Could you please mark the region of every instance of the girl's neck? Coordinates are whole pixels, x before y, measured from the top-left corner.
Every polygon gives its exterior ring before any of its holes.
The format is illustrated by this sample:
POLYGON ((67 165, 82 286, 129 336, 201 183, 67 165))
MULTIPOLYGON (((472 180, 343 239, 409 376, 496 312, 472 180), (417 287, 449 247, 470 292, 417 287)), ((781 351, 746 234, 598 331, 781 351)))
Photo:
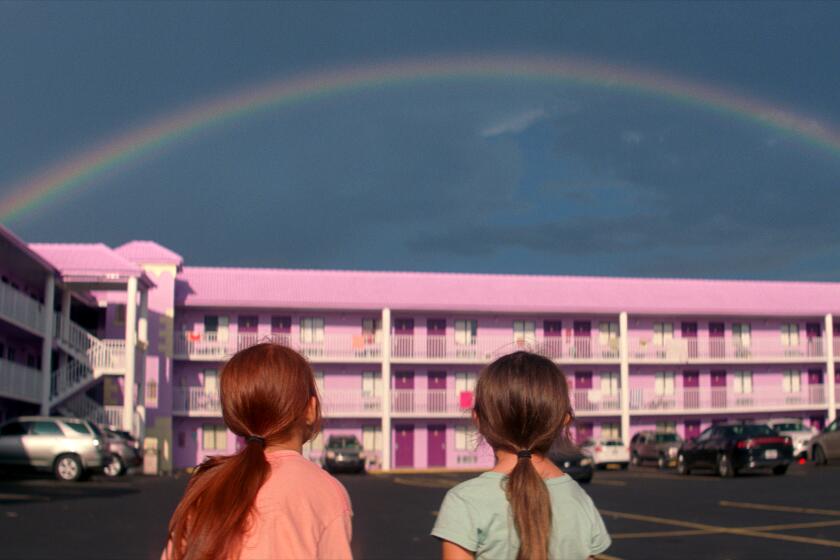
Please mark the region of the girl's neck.
POLYGON ((274 451, 293 451, 302 454, 303 438, 301 434, 294 434, 290 437, 281 441, 273 441, 270 443, 266 442, 265 451, 267 453, 274 451))
MULTIPOLYGON (((560 469, 550 460, 540 454, 534 453, 530 460, 540 476, 544 479, 554 478, 564 476, 565 473, 560 469)), ((511 452, 499 449, 494 451, 496 459, 496 463, 491 472, 496 472, 507 475, 513 470, 519 460, 516 454, 511 452)))

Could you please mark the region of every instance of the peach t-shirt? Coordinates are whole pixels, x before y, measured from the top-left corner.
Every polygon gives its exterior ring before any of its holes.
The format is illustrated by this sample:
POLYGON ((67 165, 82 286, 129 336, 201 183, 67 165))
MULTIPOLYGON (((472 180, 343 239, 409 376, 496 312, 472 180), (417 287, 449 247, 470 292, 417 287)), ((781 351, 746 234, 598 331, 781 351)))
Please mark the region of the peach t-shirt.
POLYGON ((342 484, 319 467, 292 450, 268 451, 266 457, 272 468, 270 476, 259 492, 255 504, 255 514, 251 528, 245 537, 240 558, 244 560, 305 559, 334 560, 353 559, 350 547, 352 510, 349 497, 342 484))

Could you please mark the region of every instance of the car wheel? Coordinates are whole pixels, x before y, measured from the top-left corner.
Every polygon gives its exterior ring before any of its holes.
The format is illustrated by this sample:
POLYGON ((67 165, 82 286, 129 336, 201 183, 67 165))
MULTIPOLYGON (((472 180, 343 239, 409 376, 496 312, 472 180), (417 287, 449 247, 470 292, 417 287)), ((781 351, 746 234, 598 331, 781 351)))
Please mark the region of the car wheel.
POLYGON ((664 456, 660 454, 657 461, 657 465, 660 470, 664 470, 667 466, 667 462, 664 456))
POLYGON ((719 454, 717 461, 717 469, 718 475, 722 478, 730 478, 735 476, 735 471, 732 466, 731 461, 726 454, 719 454))
POLYGON ((683 475, 690 475, 690 468, 689 470, 684 454, 680 453, 677 460, 677 470, 678 474, 683 475))
POLYGON ((61 455, 56 460, 54 466, 54 474, 58 480, 67 481, 77 481, 81 479, 84 473, 81 462, 78 457, 71 455, 61 455))
POLYGON ((637 453, 634 452, 631 457, 631 462, 633 466, 638 466, 641 464, 641 460, 637 453))
POLYGON ((105 466, 103 471, 106 476, 111 477, 116 477, 121 476, 124 472, 124 465, 121 459, 118 455, 114 454, 110 456, 108 461, 105 466))
POLYGON ((781 465, 774 467, 772 470, 773 474, 777 476, 781 476, 785 474, 788 470, 788 466, 786 465, 781 465))
POLYGON ((821 466, 827 464, 827 459, 824 451, 820 445, 816 445, 813 449, 813 462, 817 465, 821 466))
POLYGON ((627 462, 622 462, 624 463, 620 463, 620 466, 621 470, 627 470, 629 465, 627 462))

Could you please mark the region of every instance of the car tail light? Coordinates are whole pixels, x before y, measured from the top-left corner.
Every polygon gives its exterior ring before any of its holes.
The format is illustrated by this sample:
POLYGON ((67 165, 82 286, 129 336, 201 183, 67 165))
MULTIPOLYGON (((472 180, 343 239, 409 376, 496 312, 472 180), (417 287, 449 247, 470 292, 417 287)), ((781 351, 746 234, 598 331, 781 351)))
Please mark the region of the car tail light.
POLYGON ((600 446, 596 446, 595 449, 596 452, 601 452, 603 450, 602 446, 598 445, 600 446))
POLYGON ((742 440, 737 443, 736 447, 740 449, 749 449, 753 447, 755 442, 751 439, 745 439, 747 440, 742 440))

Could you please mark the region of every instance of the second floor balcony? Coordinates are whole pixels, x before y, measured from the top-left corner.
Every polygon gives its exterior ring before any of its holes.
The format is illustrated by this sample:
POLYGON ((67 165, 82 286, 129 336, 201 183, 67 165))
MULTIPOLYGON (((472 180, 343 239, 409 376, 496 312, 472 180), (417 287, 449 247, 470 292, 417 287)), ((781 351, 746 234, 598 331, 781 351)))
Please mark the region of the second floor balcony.
POLYGON ((629 361, 637 363, 708 363, 791 362, 817 362, 825 360, 826 350, 821 337, 812 337, 794 345, 785 345, 779 340, 771 338, 754 338, 748 341, 743 341, 727 338, 677 338, 661 341, 646 337, 630 338, 629 353, 629 361))
POLYGON ((0 396, 32 403, 38 403, 41 399, 42 375, 41 371, 13 362, 0 358, 0 396))
POLYGON ((2 282, 0 286, 0 317, 38 335, 43 335, 45 316, 45 310, 43 304, 9 284, 2 282))
POLYGON ((688 388, 677 389, 669 393, 658 392, 654 389, 636 388, 630 390, 630 411, 655 414, 662 413, 715 413, 783 410, 797 410, 818 409, 826 407, 826 387, 821 384, 803 385, 792 391, 765 387, 747 392, 737 391, 732 387, 688 388))
POLYGON ((174 344, 175 358, 202 361, 223 361, 238 351, 263 342, 271 342, 289 347, 299 352, 313 362, 337 361, 358 362, 373 362, 381 359, 381 344, 374 336, 364 334, 334 333, 322 333, 318 336, 309 337, 305 340, 290 333, 272 333, 268 334, 256 333, 222 334, 215 332, 196 333, 192 332, 176 333, 174 344))
POLYGON ((489 334, 462 339, 447 335, 393 334, 391 356, 394 361, 426 361, 452 363, 486 363, 502 355, 520 350, 526 350, 540 353, 558 362, 575 363, 613 363, 619 360, 619 338, 601 340, 598 336, 542 337, 531 337, 517 338, 511 335, 489 334))

